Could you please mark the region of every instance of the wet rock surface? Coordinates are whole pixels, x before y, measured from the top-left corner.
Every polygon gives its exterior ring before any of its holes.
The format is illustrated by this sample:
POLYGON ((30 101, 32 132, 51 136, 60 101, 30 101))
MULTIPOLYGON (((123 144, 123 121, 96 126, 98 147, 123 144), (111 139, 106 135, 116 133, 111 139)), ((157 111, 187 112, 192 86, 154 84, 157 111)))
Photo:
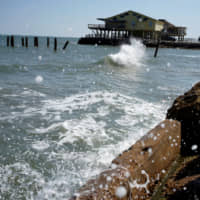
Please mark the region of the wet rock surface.
POLYGON ((96 199, 98 200, 103 199, 107 200, 124 199, 151 199, 155 192, 157 187, 159 187, 162 183, 163 178, 167 175, 168 170, 170 169, 171 165, 176 159, 180 152, 180 144, 181 136, 180 123, 174 120, 165 120, 149 132, 137 142, 126 151, 113 160, 110 168, 102 173, 94 179, 87 182, 78 192, 72 199, 79 199, 83 200, 96 199))
POLYGON ((168 200, 198 200, 200 196, 200 177, 198 178, 194 179, 196 180, 191 181, 184 185, 184 187, 179 190, 176 191, 173 195, 169 196, 168 200))
POLYGON ((193 86, 190 90, 183 95, 179 96, 174 102, 172 106, 167 113, 167 119, 175 119, 181 122, 181 155, 182 157, 180 162, 179 160, 179 167, 177 167, 176 171, 168 180, 163 191, 164 196, 169 200, 176 199, 180 199, 195 200, 200 199, 200 151, 199 147, 200 143, 200 82, 193 86))
POLYGON ((196 157, 181 157, 179 161, 179 164, 174 174, 168 178, 167 182, 163 188, 162 195, 162 196, 166 197, 162 199, 165 199, 171 200, 174 199, 179 199, 196 200, 200 198, 200 170, 199 171, 200 160, 199 156, 194 156, 196 157))
POLYGON ((182 136, 181 147, 181 154, 184 156, 188 156, 195 155, 200 153, 200 148, 197 147, 200 143, 200 90, 200 82, 199 82, 190 90, 183 95, 179 96, 174 102, 171 108, 168 110, 167 115, 167 119, 173 119, 177 120, 181 122, 181 127, 182 131, 181 136, 182 136))

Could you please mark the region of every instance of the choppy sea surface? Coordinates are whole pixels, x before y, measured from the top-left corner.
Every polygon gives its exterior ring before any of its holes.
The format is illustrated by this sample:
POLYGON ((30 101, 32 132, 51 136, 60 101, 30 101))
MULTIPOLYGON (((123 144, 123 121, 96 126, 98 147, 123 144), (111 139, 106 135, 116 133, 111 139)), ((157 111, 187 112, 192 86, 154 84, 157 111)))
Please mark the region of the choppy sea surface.
POLYGON ((175 98, 190 88, 195 83, 200 80, 200 51, 194 50, 172 49, 159 49, 157 58, 153 58, 154 48, 147 49, 138 41, 132 40, 132 44, 119 47, 78 45, 76 38, 58 38, 58 51, 53 52, 53 41, 52 37, 50 48, 46 48, 46 38, 39 38, 39 48, 34 48, 30 37, 29 48, 21 47, 20 37, 16 38, 14 49, 6 47, 6 38, 1 35, 0 40, 0 199, 5 200, 22 199, 39 200, 50 199, 67 200, 82 185, 89 179, 93 177, 108 167, 113 159, 158 123, 165 118, 166 112, 175 98), (66 40, 70 40, 66 50, 61 50, 66 40))

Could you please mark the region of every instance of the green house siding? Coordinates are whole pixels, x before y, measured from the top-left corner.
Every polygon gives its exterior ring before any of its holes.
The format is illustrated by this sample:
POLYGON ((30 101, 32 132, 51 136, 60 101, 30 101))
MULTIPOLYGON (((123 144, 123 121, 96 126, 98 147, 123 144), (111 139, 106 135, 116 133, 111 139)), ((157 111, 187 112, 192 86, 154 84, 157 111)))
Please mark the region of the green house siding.
POLYGON ((98 20, 100 20, 104 22, 104 24, 89 24, 88 27, 92 32, 93 33, 87 36, 91 38, 117 39, 126 39, 132 37, 136 37, 141 38, 145 40, 156 40, 161 37, 161 33, 164 29, 163 38, 165 35, 165 38, 170 39, 174 39, 169 37, 177 37, 182 40, 183 40, 185 35, 186 35, 186 28, 184 27, 176 27, 169 23, 165 20, 157 20, 148 16, 132 11, 128 11, 111 17, 105 18, 98 18, 98 20), (166 26, 170 26, 167 28, 166 30, 166 26))
POLYGON ((111 27, 121 30, 136 31, 142 30, 145 31, 161 31, 163 28, 163 23, 150 17, 138 13, 131 11, 127 11, 129 12, 122 13, 118 15, 111 17, 103 19, 105 21, 106 25, 106 27, 113 28, 111 27))

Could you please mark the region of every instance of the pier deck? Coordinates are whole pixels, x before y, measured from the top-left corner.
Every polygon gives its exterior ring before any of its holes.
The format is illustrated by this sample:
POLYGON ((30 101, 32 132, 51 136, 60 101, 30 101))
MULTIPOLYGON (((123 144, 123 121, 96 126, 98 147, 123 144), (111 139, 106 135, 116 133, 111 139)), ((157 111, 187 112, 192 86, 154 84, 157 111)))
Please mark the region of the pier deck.
MULTIPOLYGON (((78 44, 87 45, 110 45, 115 46, 123 44, 130 44, 130 39, 128 38, 112 38, 94 37, 84 37, 79 39, 78 44)), ((200 42, 181 41, 166 41, 162 40, 159 47, 162 48, 176 48, 193 49, 200 49, 200 42)), ((156 47, 157 45, 157 41, 153 40, 143 40, 143 44, 147 47, 156 47)))

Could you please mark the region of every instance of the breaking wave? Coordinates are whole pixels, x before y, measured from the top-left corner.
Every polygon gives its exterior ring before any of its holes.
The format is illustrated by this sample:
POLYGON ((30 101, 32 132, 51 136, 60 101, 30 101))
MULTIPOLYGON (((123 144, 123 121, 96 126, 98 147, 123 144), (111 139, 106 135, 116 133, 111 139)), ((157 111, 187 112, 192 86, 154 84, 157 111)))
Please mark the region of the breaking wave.
POLYGON ((131 44, 129 45, 122 45, 119 52, 114 54, 110 54, 107 58, 107 61, 111 64, 117 65, 120 66, 137 66, 142 65, 143 59, 145 55, 145 46, 139 40, 131 39, 131 44))

